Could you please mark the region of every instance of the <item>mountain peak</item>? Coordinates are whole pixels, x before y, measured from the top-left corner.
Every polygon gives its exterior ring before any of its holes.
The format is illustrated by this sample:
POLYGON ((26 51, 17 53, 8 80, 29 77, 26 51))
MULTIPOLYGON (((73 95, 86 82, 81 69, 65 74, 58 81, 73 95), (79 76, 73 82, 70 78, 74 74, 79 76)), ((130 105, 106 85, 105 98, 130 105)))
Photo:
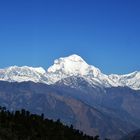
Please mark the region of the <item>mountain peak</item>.
POLYGON ((75 54, 71 55, 67 57, 64 58, 67 59, 68 59, 72 61, 80 61, 84 62, 84 61, 79 55, 75 54))
POLYGON ((41 79, 42 76, 43 78, 46 72, 42 67, 37 67, 35 68, 27 66, 21 66, 23 67, 15 66, 11 66, 9 67, 4 69, 0 69, 0 80, 8 81, 13 82, 20 82, 27 81, 40 82, 44 82, 41 79))
POLYGON ((83 75, 85 73, 89 66, 81 57, 75 54, 73 55, 71 55, 67 57, 60 58, 55 60, 54 63, 48 70, 49 73, 56 72, 61 71, 64 75, 64 73, 69 75, 73 74, 71 75, 79 75, 77 74, 83 75))
POLYGON ((78 62, 81 63, 86 63, 84 59, 78 55, 74 54, 72 55, 71 55, 67 57, 60 57, 60 58, 55 60, 54 63, 55 64, 57 64, 60 63, 58 64, 63 63, 73 63, 77 64, 78 62))
POLYGON ((27 71, 27 70, 36 72, 42 74, 46 73, 45 69, 44 69, 41 67, 35 67, 25 66, 21 66, 21 67, 14 65, 16 66, 11 66, 7 68, 4 69, 11 72, 14 71, 27 71))
POLYGON ((51 80, 53 84, 54 83, 58 81, 68 77, 74 76, 87 77, 85 78, 92 77, 96 77, 101 73, 99 69, 93 66, 89 65, 79 56, 75 54, 71 55, 67 57, 60 58, 55 60, 53 65, 47 70, 47 75, 49 79, 50 82, 51 80))

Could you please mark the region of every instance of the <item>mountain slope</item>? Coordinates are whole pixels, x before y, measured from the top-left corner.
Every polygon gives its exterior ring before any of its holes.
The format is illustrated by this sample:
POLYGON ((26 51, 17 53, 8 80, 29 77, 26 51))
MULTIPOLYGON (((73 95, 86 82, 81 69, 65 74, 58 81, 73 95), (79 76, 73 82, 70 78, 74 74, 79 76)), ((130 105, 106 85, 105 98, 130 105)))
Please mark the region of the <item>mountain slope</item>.
MULTIPOLYGON (((42 112, 47 117, 55 120, 59 119, 68 125, 73 124, 75 128, 79 129, 88 134, 94 136, 98 134, 103 138, 107 137, 113 140, 116 140, 122 136, 133 130, 138 128, 140 125, 138 120, 127 111, 127 109, 122 108, 121 104, 118 103, 118 107, 113 105, 118 100, 117 93, 115 98, 111 94, 110 98, 106 101, 109 96, 105 97, 103 101, 102 96, 104 93, 98 91, 92 90, 95 91, 88 95, 88 93, 77 90, 67 87, 60 85, 50 85, 34 83, 30 82, 16 83, 11 83, 2 81, 4 82, 0 82, 0 105, 5 106, 11 111, 24 108, 27 109, 33 113, 41 114, 42 112), (115 109, 107 106, 117 107, 115 109), (111 102, 107 105, 106 102, 111 102), (101 103, 105 102, 105 104, 101 103), (111 99, 114 98, 114 100, 111 99)), ((139 100, 140 98, 139 96, 135 97, 139 100)), ((132 106, 131 102, 129 105, 132 106)), ((138 106, 140 104, 135 104, 138 106)), ((134 98, 132 93, 132 97, 134 98)), ((121 99, 124 100, 124 98, 121 99)))
POLYGON ((136 130, 130 133, 126 136, 121 139, 122 140, 140 140, 140 129, 138 130, 136 130))

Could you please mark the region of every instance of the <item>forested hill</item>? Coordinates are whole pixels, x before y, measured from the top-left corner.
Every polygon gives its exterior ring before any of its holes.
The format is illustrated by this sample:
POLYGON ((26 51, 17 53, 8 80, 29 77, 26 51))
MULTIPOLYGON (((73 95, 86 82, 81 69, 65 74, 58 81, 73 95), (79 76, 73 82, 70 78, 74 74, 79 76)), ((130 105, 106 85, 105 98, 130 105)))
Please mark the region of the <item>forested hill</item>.
POLYGON ((68 127, 68 126, 63 125, 59 120, 55 121, 55 122, 51 120, 45 119, 43 114, 39 116, 40 115, 31 114, 30 112, 23 109, 21 111, 11 112, 7 111, 6 108, 2 107, 0 107, 0 140, 98 140, 99 138, 98 136, 92 137, 88 136, 77 130, 73 129, 73 126, 68 127))

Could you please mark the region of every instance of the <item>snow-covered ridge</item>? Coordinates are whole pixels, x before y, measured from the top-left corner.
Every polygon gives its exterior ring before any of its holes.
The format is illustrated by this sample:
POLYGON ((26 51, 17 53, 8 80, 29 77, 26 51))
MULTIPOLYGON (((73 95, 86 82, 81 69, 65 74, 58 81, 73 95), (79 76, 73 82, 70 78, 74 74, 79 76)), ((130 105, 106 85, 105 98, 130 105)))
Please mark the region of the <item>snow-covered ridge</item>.
POLYGON ((46 71, 42 68, 40 67, 36 68, 25 66, 20 67, 16 66, 12 66, 4 69, 0 69, 0 80, 4 81, 15 82, 33 81, 34 82, 44 82, 42 83, 46 82, 47 79, 46 78, 44 75, 46 74, 46 71))
MULTIPOLYGON (((129 74, 123 75, 118 75, 114 74, 108 75, 104 74, 97 68, 91 65, 88 65, 80 56, 73 54, 75 55, 73 55, 55 60, 53 65, 51 66, 46 70, 41 67, 35 68, 26 66, 20 67, 16 66, 12 66, 4 69, 0 69, 0 80, 12 82, 17 82, 30 81, 43 83, 48 84, 53 84, 57 82, 72 76, 78 77, 82 77, 83 78, 92 85, 100 86, 105 87, 127 86, 133 89, 139 90, 140 88, 140 72, 134 72, 129 74)), ((68 81, 67 84, 68 86, 68 81)))

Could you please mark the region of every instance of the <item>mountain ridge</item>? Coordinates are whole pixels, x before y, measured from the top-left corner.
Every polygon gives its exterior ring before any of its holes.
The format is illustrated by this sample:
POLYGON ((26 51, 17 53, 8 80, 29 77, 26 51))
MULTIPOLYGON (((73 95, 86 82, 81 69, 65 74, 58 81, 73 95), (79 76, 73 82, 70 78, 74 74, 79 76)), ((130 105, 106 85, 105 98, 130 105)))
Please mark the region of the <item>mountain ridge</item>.
POLYGON ((140 72, 138 71, 132 72, 134 73, 126 74, 122 75, 114 74, 107 75, 101 72, 102 71, 94 66, 87 64, 84 59, 83 59, 79 56, 75 54, 67 57, 62 57, 58 59, 55 60, 53 65, 51 66, 46 70, 44 68, 40 67, 35 67, 37 68, 26 66, 19 67, 17 66, 12 66, 2 69, 0 69, 0 81, 17 82, 32 81, 36 83, 41 83, 50 84, 48 85, 54 84, 59 81, 61 81, 61 80, 72 76, 81 77, 87 80, 90 84, 95 85, 101 87, 116 87, 120 86, 124 87, 126 86, 132 88, 130 89, 140 90, 140 72))

